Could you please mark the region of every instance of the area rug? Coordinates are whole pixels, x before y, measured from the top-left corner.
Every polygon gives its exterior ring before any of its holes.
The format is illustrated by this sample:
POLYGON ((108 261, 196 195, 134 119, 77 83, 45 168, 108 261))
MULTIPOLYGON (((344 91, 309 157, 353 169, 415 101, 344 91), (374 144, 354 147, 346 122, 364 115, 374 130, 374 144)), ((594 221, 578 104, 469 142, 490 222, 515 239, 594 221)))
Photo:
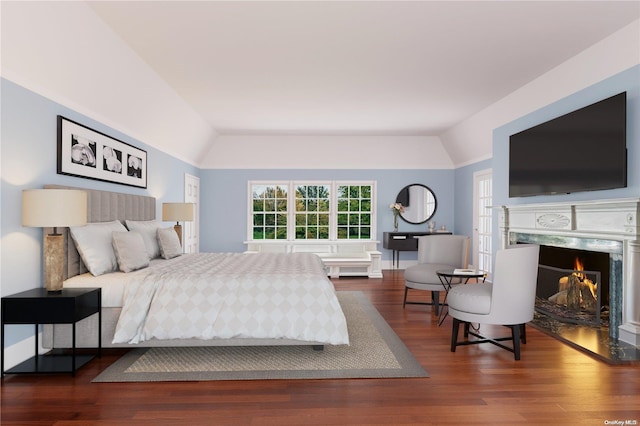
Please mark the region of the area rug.
POLYGON ((310 346, 208 347, 137 348, 130 351, 95 378, 92 382, 132 382, 177 381, 291 379, 379 378, 428 377, 427 373, 362 292, 336 292, 346 317, 351 345, 334 346, 328 345, 321 351, 314 351, 310 346))

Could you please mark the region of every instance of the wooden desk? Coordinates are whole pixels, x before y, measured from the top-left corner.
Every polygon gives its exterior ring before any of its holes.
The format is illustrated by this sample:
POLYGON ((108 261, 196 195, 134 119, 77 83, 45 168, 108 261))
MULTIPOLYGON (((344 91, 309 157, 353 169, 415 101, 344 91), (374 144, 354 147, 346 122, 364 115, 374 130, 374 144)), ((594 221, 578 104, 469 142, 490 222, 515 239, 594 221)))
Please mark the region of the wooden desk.
POLYGON ((414 237, 437 235, 451 235, 451 232, 430 232, 427 231, 423 232, 383 232, 383 248, 392 250, 392 264, 396 269, 399 265, 399 251, 418 251, 418 240, 414 237))

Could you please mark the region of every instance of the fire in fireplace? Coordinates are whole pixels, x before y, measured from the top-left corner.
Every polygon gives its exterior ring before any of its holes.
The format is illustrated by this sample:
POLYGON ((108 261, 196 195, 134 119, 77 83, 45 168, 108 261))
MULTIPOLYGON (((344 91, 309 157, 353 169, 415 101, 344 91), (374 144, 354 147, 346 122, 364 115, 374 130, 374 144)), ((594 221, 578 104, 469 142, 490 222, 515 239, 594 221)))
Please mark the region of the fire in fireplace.
POLYGON ((573 272, 559 279, 559 292, 549 298, 550 301, 564 306, 571 311, 579 311, 584 310, 590 313, 595 314, 598 310, 598 304, 599 302, 597 293, 600 276, 599 272, 593 271, 596 276, 595 282, 588 277, 588 271, 586 274, 581 259, 576 258, 573 272))
POLYGON ((600 253, 580 251, 564 248, 546 247, 540 261, 536 303, 536 310, 557 320, 570 323, 598 326, 608 326, 608 290, 602 290, 608 287, 608 258, 607 254, 600 259, 600 253), (589 270, 584 266, 591 264, 598 266, 595 270, 589 270), (571 256, 573 264, 569 267, 565 266, 571 256), (600 269, 606 264, 606 270, 600 269))

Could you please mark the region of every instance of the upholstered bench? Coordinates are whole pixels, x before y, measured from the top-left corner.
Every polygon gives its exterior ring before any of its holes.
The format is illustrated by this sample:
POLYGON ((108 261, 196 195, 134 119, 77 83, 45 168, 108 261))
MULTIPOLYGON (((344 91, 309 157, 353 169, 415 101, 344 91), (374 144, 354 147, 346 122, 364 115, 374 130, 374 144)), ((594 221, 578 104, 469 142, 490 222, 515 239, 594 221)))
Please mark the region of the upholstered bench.
POLYGON ((322 260, 327 270, 327 274, 332 278, 337 278, 341 276, 365 276, 371 278, 382 278, 382 267, 381 252, 376 249, 377 241, 332 241, 326 242, 308 241, 285 241, 281 242, 276 240, 265 242, 248 241, 248 252, 305 252, 317 254, 322 260))
POLYGON ((372 256, 371 252, 362 252, 360 253, 318 253, 324 264, 328 269, 328 275, 333 278, 337 278, 341 275, 365 275, 363 268, 366 268, 366 275, 369 275, 369 271, 372 261, 372 256), (356 268, 360 268, 359 272, 356 268))

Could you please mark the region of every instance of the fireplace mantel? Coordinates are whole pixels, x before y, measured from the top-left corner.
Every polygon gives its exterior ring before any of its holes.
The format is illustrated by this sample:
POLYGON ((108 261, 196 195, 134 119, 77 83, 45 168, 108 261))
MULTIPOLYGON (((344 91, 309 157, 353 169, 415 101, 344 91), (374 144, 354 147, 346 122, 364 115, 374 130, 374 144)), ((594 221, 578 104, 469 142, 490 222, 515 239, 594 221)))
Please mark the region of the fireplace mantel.
POLYGON ((578 238, 617 241, 623 244, 623 286, 622 323, 619 327, 619 339, 640 347, 640 198, 604 200, 512 205, 500 207, 500 238, 502 247, 509 246, 511 233, 520 233, 571 237, 578 238))

